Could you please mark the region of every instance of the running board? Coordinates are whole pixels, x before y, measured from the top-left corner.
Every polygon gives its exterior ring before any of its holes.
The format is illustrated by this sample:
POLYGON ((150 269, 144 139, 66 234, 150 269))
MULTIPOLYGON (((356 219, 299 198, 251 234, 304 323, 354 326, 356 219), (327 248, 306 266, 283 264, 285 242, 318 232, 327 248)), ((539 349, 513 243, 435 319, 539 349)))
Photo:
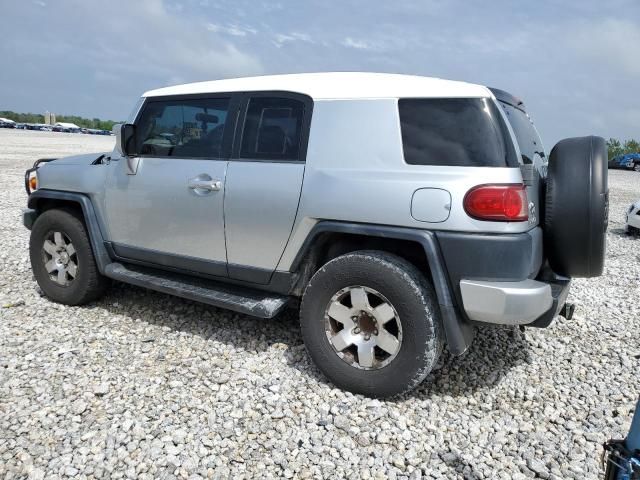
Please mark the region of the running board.
POLYGON ((288 304, 288 297, 252 289, 248 289, 209 280, 136 266, 111 263, 105 267, 105 275, 115 280, 203 303, 262 318, 273 318, 288 304))

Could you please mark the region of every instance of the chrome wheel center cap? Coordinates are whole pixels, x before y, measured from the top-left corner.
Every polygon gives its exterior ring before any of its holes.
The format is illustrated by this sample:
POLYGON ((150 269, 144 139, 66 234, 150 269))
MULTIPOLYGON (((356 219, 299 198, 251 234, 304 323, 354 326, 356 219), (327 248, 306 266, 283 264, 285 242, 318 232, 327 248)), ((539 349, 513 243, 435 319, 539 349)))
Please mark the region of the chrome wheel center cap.
POLYGON ((60 253, 59 258, 61 264, 66 265, 68 264, 69 260, 69 256, 67 252, 65 251, 64 251, 60 253))

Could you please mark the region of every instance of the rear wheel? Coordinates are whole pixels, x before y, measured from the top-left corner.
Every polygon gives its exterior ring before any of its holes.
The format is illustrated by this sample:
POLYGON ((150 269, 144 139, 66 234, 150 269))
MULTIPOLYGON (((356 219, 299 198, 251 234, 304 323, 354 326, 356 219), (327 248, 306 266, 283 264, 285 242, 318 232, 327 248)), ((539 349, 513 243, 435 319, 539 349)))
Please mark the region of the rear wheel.
POLYGON ((41 214, 36 220, 31 231, 30 244, 30 258, 33 272, 38 284, 46 296, 57 302, 69 305, 84 304, 101 296, 107 285, 107 279, 99 273, 94 259, 87 232, 81 219, 72 211, 53 209, 41 214))
POLYGON ((636 162, 633 167, 633 170, 637 172, 640 172, 640 162, 636 162))
POLYGON ((438 307, 432 287, 413 265, 401 258, 384 252, 360 251, 343 255, 327 263, 312 278, 304 293, 301 309, 301 326, 305 345, 318 368, 337 386, 353 392, 375 397, 387 397, 410 390, 418 385, 435 366, 443 344, 438 307))

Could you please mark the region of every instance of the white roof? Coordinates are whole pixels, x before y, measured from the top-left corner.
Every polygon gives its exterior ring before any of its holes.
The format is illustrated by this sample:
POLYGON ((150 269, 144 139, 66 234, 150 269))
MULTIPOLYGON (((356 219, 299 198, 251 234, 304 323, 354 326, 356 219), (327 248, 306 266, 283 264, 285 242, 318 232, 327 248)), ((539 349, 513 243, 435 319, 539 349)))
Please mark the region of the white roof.
POLYGON ((80 127, 73 123, 62 122, 58 122, 54 125, 64 128, 68 128, 79 129, 80 127))
POLYGON ((486 87, 468 83, 421 76, 379 73, 349 72, 328 72, 262 76, 200 82, 167 87, 145 92, 143 97, 205 93, 272 90, 279 91, 289 91, 305 94, 317 100, 322 99, 389 98, 412 97, 491 97, 492 95, 486 87))
POLYGON ((1 117, 0 118, 0 122, 7 123, 16 123, 13 120, 1 117))

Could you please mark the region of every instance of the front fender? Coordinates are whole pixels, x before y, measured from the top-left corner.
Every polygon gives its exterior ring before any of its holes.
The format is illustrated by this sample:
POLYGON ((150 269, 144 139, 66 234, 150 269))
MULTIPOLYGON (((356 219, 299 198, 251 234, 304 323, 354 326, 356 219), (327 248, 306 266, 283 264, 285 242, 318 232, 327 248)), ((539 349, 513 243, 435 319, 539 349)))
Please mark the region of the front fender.
POLYGON ((98 269, 102 275, 107 264, 111 263, 111 259, 105 247, 104 238, 98 222, 94 207, 89 197, 80 193, 43 189, 34 191, 29 197, 28 202, 29 209, 23 215, 23 221, 28 229, 37 219, 37 218, 43 211, 42 207, 45 202, 49 205, 53 204, 55 209, 55 203, 59 202, 61 206, 71 203, 79 205, 81 209, 98 269), (26 225, 28 221, 31 225, 26 225))

